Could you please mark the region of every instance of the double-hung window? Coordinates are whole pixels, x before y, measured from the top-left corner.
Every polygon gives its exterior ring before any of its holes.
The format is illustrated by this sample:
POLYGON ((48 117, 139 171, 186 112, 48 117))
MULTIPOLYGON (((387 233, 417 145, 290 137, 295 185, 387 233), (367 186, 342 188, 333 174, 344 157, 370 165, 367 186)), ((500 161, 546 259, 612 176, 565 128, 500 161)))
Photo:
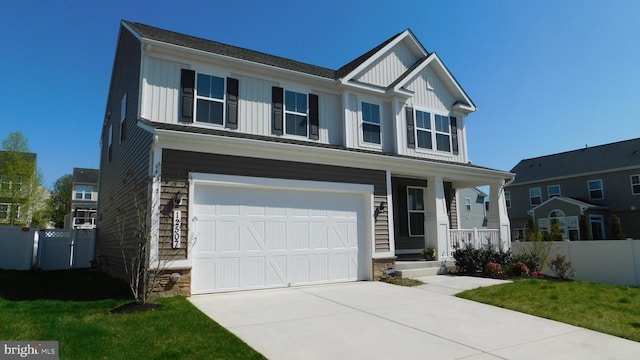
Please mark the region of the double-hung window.
POLYGON ((424 112, 416 109, 416 117, 415 121, 416 127, 416 134, 417 146, 420 148, 429 149, 433 149, 432 137, 431 114, 428 112, 424 112))
POLYGON ((437 150, 442 151, 451 152, 451 135, 450 128, 449 117, 440 115, 435 115, 436 146, 437 150))
POLYGON ((223 125, 224 105, 224 78, 213 76, 199 73, 197 74, 196 95, 196 121, 199 122, 212 124, 223 125))
POLYGON ((553 197, 557 197, 561 196, 561 190, 560 185, 549 185, 548 188, 548 196, 549 198, 553 197))
POLYGON ((604 197, 602 180, 598 179, 596 180, 589 180, 588 183, 589 197, 592 201, 593 200, 603 199, 604 197))
POLYGON ((78 200, 90 200, 92 199, 93 187, 91 186, 81 185, 77 185, 75 189, 75 199, 78 200))
POLYGON ((11 189, 11 181, 8 177, 4 176, 0 177, 0 190, 7 191, 11 189))
POLYGON ((287 90, 285 93, 285 134, 307 137, 308 135, 308 107, 307 94, 305 94, 287 90))
POLYGON ((472 208, 471 199, 469 198, 465 198, 465 207, 467 212, 470 212, 472 208))
POLYGON ((530 205, 537 205, 541 204, 542 200, 541 190, 540 186, 535 188, 530 188, 529 191, 530 201, 530 205))
POLYGON ((10 208, 11 204, 7 203, 0 203, 0 220, 7 221, 9 220, 10 210, 10 208))
POLYGON ((425 232, 424 229, 425 212, 424 195, 424 189, 415 187, 407 187, 407 198, 409 233, 410 236, 423 236, 425 232))
POLYGON ((380 113, 380 109, 379 105, 365 102, 362 102, 362 121, 363 141, 367 143, 376 144, 381 144, 381 130, 380 113))
POLYGON ((640 195, 640 174, 636 174, 638 175, 631 175, 630 177, 632 194, 635 195, 640 195))
POLYGON ((507 208, 511 208, 511 195, 510 191, 506 191, 504 192, 505 198, 505 205, 507 208))

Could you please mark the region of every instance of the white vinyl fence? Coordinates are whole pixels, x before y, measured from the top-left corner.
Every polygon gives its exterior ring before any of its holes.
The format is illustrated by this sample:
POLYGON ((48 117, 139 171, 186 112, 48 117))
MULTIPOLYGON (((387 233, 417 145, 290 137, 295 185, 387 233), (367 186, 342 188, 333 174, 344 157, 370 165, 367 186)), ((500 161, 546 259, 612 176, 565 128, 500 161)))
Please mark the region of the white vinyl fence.
MULTIPOLYGON (((570 241, 554 242, 551 246, 549 259, 555 258, 556 254, 565 255, 576 271, 575 279, 621 285, 640 286, 640 240, 600 240, 598 241, 570 241)), ((512 242, 512 252, 517 255, 532 244, 525 242, 512 242)), ((543 270, 545 274, 554 275, 548 267, 543 270)))
POLYGON ((61 230, 57 229, 34 231, 36 230, 24 230, 18 227, 0 227, 0 269, 27 270, 34 268, 41 270, 62 270, 74 268, 91 268, 94 257, 95 229, 61 230))
POLYGON ((36 231, 32 229, 27 229, 23 230, 21 227, 9 226, 0 226, 0 268, 11 270, 30 270, 35 262, 35 254, 34 249, 35 243, 34 239, 37 235, 36 231))

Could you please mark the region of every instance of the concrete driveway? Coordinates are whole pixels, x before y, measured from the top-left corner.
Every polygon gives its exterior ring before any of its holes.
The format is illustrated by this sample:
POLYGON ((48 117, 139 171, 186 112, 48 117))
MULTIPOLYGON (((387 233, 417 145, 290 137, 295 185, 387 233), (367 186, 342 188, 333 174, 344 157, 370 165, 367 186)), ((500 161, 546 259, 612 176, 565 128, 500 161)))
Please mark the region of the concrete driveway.
POLYGON ((270 359, 407 359, 412 358, 453 359, 636 359, 640 358, 640 343, 537 317, 457 298, 450 295, 465 289, 491 285, 501 281, 488 279, 444 276, 420 278, 429 284, 411 288, 376 282, 355 282, 338 284, 193 296, 190 301, 206 314, 270 359))

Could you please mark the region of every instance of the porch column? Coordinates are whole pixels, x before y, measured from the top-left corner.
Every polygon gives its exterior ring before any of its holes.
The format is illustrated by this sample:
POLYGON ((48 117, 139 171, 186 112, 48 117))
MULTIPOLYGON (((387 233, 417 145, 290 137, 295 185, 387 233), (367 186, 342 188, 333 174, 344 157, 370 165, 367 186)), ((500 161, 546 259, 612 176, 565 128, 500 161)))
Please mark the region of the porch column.
POLYGON ((449 251, 447 247, 449 234, 449 220, 447 212, 447 207, 443 180, 442 176, 428 177, 426 200, 425 233, 426 237, 425 242, 425 247, 437 248, 438 254, 438 260, 450 256, 449 251))
POLYGON ((490 229, 498 229, 499 231, 500 245, 503 250, 507 250, 511 248, 511 240, 510 223, 506 206, 504 191, 504 180, 500 180, 500 181, 490 184, 490 193, 489 210, 487 214, 487 227, 490 229))

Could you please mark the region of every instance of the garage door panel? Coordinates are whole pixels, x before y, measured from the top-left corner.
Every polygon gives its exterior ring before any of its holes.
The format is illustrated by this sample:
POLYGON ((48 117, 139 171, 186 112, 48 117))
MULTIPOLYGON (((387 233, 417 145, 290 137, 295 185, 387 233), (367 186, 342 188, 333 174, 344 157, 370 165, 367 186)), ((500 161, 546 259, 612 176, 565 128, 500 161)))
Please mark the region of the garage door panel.
POLYGON ((349 281, 358 279, 358 242, 364 229, 357 222, 363 218, 365 199, 363 195, 300 190, 268 189, 196 184, 194 191, 195 230, 197 239, 193 249, 193 264, 192 293, 199 293, 288 286, 337 281, 349 281))

